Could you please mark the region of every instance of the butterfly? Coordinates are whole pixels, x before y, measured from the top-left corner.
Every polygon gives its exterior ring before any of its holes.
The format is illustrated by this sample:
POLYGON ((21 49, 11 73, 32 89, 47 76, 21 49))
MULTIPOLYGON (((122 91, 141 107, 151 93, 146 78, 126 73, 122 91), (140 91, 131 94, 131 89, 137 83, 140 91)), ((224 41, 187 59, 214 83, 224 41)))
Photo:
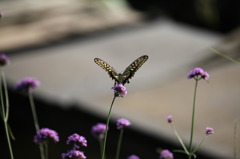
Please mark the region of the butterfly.
POLYGON ((148 57, 147 55, 144 55, 138 58, 134 61, 127 67, 123 73, 117 73, 114 69, 114 68, 104 61, 99 58, 96 58, 95 57, 94 62, 105 70, 114 81, 115 79, 115 84, 121 84, 130 83, 129 81, 134 75, 139 68, 147 61, 148 57))

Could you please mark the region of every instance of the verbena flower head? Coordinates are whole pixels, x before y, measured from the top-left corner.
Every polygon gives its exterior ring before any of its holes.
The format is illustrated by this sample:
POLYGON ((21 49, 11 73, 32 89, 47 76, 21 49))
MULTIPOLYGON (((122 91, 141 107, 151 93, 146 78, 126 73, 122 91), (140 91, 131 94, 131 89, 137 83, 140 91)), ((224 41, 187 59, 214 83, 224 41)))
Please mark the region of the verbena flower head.
POLYGON ((213 134, 214 134, 214 129, 209 127, 207 127, 205 133, 206 135, 213 134))
POLYGON ((92 127, 91 132, 93 136, 100 140, 104 139, 105 131, 106 133, 106 124, 100 123, 97 124, 93 126, 92 127))
POLYGON ((166 119, 168 123, 172 123, 173 122, 173 118, 172 115, 168 115, 166 118, 166 119))
MULTIPOLYGON (((0 54, 0 66, 5 66, 5 65, 8 65, 10 63, 10 60, 9 60, 8 56, 5 55, 5 54, 0 54)), ((0 16, 1 17, 1 15, 0 16)), ((1 14, 1 13, 0 13, 1 14)))
POLYGON ((133 155, 130 156, 126 159, 140 159, 138 156, 133 154, 133 155))
POLYGON ((72 148, 77 149, 81 147, 79 146, 87 147, 87 139, 86 141, 85 137, 78 135, 80 134, 75 133, 74 134, 68 137, 67 144, 72 144, 75 146, 72 148))
POLYGON ((38 144, 39 143, 46 142, 44 141, 54 140, 52 141, 57 142, 59 141, 59 137, 57 132, 48 128, 44 128, 40 129, 39 131, 37 131, 35 136, 34 137, 34 142, 38 144))
POLYGON ((127 94, 126 86, 125 88, 123 85, 124 84, 116 84, 111 88, 115 91, 114 92, 115 97, 122 97, 127 94))
POLYGON ((206 72, 201 68, 196 68, 192 70, 191 70, 188 75, 188 79, 194 78, 196 80, 204 79, 204 80, 208 81, 209 77, 209 74, 206 72))
POLYGON ((131 122, 126 119, 122 118, 120 119, 119 119, 116 121, 117 129, 122 129, 131 125, 131 122))
POLYGON ((64 153, 61 155, 62 159, 86 159, 86 157, 82 151, 75 150, 71 150, 66 153, 64 153))
POLYGON ((25 77, 27 78, 24 78, 17 83, 16 86, 16 90, 20 92, 27 93, 29 93, 33 91, 36 87, 40 86, 40 82, 34 78, 29 77, 25 77))
POLYGON ((161 152, 160 157, 160 159, 174 159, 173 153, 167 149, 163 149, 161 152))

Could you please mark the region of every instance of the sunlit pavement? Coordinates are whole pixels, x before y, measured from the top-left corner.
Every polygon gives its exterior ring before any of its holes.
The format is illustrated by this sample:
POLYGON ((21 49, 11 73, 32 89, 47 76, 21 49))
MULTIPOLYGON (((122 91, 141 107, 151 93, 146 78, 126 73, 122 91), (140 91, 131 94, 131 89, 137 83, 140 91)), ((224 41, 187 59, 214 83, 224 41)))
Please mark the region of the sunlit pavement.
POLYGON ((148 60, 138 71, 126 86, 129 93, 123 98, 120 98, 115 101, 112 119, 116 119, 122 117, 129 119, 135 128, 158 137, 164 136, 172 142, 177 142, 177 141, 165 119, 166 115, 173 115, 175 125, 180 134, 184 139, 187 144, 189 140, 191 115, 193 98, 194 80, 187 80, 186 77, 190 70, 196 67, 201 67, 207 71, 210 75, 209 81, 200 81, 197 94, 196 115, 196 123, 194 139, 195 144, 199 143, 204 136, 205 128, 210 127, 214 128, 215 134, 208 137, 201 150, 214 154, 223 158, 231 158, 233 151, 233 122, 239 115, 240 74, 239 73, 240 65, 233 63, 220 64, 209 67, 211 61, 207 61, 208 57, 212 57, 214 53, 209 52, 208 47, 217 46, 223 37, 220 35, 196 29, 176 23, 166 19, 148 24, 144 24, 130 28, 109 32, 84 39, 77 40, 70 43, 23 52, 10 56, 11 60, 11 65, 7 66, 6 71, 8 81, 13 85, 19 80, 24 77, 35 77, 41 81, 41 86, 36 90, 36 95, 46 100, 57 102, 60 106, 65 107, 70 103, 76 102, 85 105, 82 109, 93 112, 97 115, 106 117, 113 95, 111 88, 114 82, 109 78, 107 73, 94 63, 93 58, 98 57, 106 61, 117 70, 122 71, 134 60, 140 56, 145 54, 149 56, 148 60))

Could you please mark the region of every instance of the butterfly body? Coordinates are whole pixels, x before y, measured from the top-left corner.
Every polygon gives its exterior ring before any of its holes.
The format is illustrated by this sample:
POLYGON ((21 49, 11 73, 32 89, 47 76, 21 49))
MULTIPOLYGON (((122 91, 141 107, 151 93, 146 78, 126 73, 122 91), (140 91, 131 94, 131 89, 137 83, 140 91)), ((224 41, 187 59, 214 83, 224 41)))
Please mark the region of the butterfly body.
POLYGON ((134 75, 139 68, 147 61, 148 57, 147 55, 143 55, 137 59, 128 66, 123 73, 117 73, 112 66, 111 66, 104 61, 99 58, 95 58, 94 60, 96 64, 97 64, 104 69, 115 82, 115 84, 122 84, 129 83, 129 81, 134 75))

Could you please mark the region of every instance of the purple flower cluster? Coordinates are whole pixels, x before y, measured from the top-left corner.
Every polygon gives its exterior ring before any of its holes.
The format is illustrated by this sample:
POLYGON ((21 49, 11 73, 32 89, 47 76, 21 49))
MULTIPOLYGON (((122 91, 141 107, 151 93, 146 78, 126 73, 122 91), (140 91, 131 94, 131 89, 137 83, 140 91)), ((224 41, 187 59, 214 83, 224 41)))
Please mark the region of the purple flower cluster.
POLYGON ((87 139, 86 141, 85 137, 78 135, 80 134, 75 133, 74 134, 68 137, 67 144, 73 144, 74 145, 73 149, 78 149, 81 147, 79 146, 87 147, 87 139))
POLYGON ((86 159, 86 157, 82 151, 75 150, 71 150, 66 153, 64 153, 61 155, 62 159, 86 159))
POLYGON ((37 131, 35 136, 34 137, 34 142, 38 144, 39 143, 46 142, 44 141, 54 140, 52 141, 57 142, 59 141, 59 137, 57 132, 48 128, 44 128, 40 129, 39 131, 37 131))
POLYGON ((123 85, 124 84, 116 84, 111 88, 115 91, 114 92, 115 97, 122 97, 127 94, 126 86, 125 88, 123 85))
POLYGON ((168 115, 166 118, 166 119, 168 123, 172 123, 173 122, 173 118, 172 115, 168 115))
POLYGON ((120 119, 119 119, 116 121, 117 129, 122 129, 131 125, 131 122, 126 119, 122 118, 120 119))
POLYGON ((209 77, 209 74, 201 68, 196 68, 192 70, 191 70, 188 75, 188 79, 194 78, 196 80, 204 79, 204 80, 208 81, 209 77))
POLYGON ((34 78, 29 77, 25 77, 27 78, 24 78, 18 82, 17 82, 16 86, 16 90, 20 92, 27 93, 29 93, 33 91, 36 87, 40 86, 40 82, 34 78))
POLYGON ((166 149, 162 150, 160 155, 160 159, 174 159, 173 153, 170 151, 166 149))
POLYGON ((93 136, 100 140, 104 139, 105 131, 106 133, 106 124, 100 123, 97 124, 93 126, 92 127, 91 132, 93 136))
MULTIPOLYGON (((4 66, 9 64, 10 62, 9 58, 4 54, 0 54, 0 66, 4 66)), ((0 16, 1 18, 1 14, 0 12, 0 16)))
POLYGON ((214 134, 214 129, 209 127, 207 127, 205 133, 206 135, 213 134, 214 134))
POLYGON ((140 159, 138 156, 133 154, 134 155, 130 155, 127 159, 140 159))

